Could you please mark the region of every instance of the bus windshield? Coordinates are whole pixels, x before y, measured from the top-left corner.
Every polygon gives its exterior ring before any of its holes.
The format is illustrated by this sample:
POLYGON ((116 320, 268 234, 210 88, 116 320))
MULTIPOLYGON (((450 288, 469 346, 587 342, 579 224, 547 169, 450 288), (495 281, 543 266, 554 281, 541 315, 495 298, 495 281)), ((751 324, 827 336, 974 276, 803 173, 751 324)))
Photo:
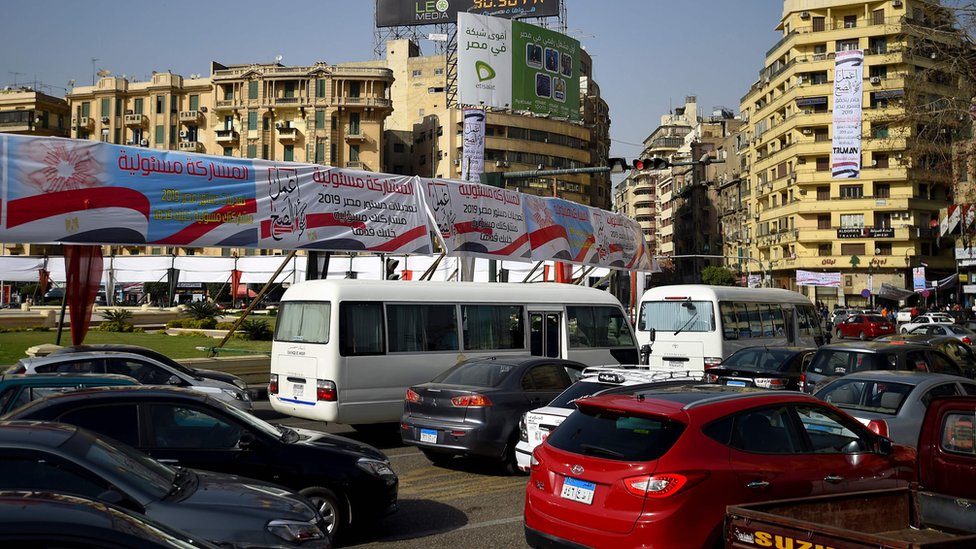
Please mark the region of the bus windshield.
POLYGON ((644 331, 654 329, 660 332, 710 332, 715 330, 715 320, 713 306, 710 301, 699 301, 684 300, 680 301, 654 301, 644 302, 641 306, 638 329, 644 331))
POLYGON ((276 324, 275 340, 285 342, 322 343, 328 343, 330 332, 330 318, 331 304, 327 302, 296 302, 282 302, 276 324))

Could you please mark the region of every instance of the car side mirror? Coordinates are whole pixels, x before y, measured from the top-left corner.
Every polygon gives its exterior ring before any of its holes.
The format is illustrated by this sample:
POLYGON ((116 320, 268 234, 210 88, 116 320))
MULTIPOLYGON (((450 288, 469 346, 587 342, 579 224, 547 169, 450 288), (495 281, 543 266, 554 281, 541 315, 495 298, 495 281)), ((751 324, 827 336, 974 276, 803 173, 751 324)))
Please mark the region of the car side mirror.
POLYGON ((238 442, 238 447, 243 450, 250 449, 252 445, 257 441, 255 437, 252 433, 244 431, 246 432, 242 432, 238 442))
POLYGON ((649 337, 649 340, 652 344, 655 340, 656 338, 656 330, 655 328, 651 328, 648 333, 649 337))
POLYGON ((168 386, 169 385, 173 385, 177 386, 181 385, 181 381, 179 377, 175 375, 171 375, 167 381, 168 386))
POLYGON ((651 352, 652 348, 650 344, 643 344, 640 349, 640 364, 645 365, 649 364, 649 359, 651 352))
POLYGON ((877 443, 877 451, 879 455, 886 456, 891 454, 893 450, 893 443, 891 439, 885 437, 879 436, 877 443))

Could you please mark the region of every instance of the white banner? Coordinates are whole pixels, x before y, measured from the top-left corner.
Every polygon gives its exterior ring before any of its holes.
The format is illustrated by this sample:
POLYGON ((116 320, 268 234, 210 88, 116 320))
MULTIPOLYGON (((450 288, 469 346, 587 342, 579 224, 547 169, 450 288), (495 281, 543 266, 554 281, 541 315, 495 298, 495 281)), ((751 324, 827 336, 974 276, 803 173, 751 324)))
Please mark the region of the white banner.
POLYGON ((810 286, 833 287, 840 287, 841 278, 840 277, 840 272, 815 272, 800 270, 796 270, 797 285, 810 286))
POLYGON ((835 52, 832 158, 831 169, 833 178, 842 179, 858 179, 861 163, 861 138, 862 124, 863 50, 852 50, 835 52))
POLYGON ((478 182, 482 173, 484 173, 485 129, 485 111, 480 109, 466 108, 463 112, 463 142, 461 180, 478 182))
POLYGON ((464 13, 459 13, 457 18, 458 84, 459 103, 473 105, 512 106, 512 21, 507 19, 464 13))

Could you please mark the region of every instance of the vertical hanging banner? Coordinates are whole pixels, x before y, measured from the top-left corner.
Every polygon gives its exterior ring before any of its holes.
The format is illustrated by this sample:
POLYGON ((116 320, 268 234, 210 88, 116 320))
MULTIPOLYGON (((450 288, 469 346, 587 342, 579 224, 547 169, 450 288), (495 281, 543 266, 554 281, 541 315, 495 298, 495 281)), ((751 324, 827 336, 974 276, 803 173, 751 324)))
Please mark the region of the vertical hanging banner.
POLYGON ((528 196, 512 190, 471 183, 461 183, 452 181, 423 179, 421 185, 425 190, 425 200, 429 207, 432 218, 449 255, 485 257, 491 259, 511 259, 525 261, 530 259, 529 238, 523 210, 522 200, 528 196))
POLYGON ((551 30, 517 21, 469 13, 458 13, 458 94, 460 104, 489 106, 497 108, 527 111, 575 120, 580 118, 580 89, 579 58, 582 48, 577 40, 551 30))
POLYGON ((485 129, 485 111, 480 109, 466 108, 463 112, 463 138, 462 159, 461 180, 478 182, 482 173, 484 173, 485 129))
POLYGON ((913 275, 913 289, 916 291, 921 291, 926 289, 926 271, 925 267, 916 267, 912 269, 913 275))
POLYGON ((863 50, 852 50, 850 51, 839 51, 835 54, 832 158, 831 166, 832 177, 836 179, 858 179, 861 165, 861 146, 863 86, 863 50))

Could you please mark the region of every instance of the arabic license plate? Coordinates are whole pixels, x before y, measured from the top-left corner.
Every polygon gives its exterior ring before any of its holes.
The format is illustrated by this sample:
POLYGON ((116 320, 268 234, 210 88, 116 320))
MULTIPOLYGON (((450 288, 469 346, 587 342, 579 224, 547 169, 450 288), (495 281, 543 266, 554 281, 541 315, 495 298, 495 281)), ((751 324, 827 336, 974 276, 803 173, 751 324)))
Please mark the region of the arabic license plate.
POLYGON ((430 429, 421 429, 420 434, 420 441, 424 442, 437 444, 437 431, 430 429))
POLYGON ((294 384, 293 385, 293 393, 296 398, 299 398, 303 396, 304 388, 304 384, 296 383, 294 384))
POLYGON ((565 477, 560 497, 589 505, 592 501, 595 489, 595 484, 593 483, 580 480, 569 477, 565 477))
POLYGON ((727 383, 728 386, 745 387, 747 382, 735 380, 728 380, 727 383))

